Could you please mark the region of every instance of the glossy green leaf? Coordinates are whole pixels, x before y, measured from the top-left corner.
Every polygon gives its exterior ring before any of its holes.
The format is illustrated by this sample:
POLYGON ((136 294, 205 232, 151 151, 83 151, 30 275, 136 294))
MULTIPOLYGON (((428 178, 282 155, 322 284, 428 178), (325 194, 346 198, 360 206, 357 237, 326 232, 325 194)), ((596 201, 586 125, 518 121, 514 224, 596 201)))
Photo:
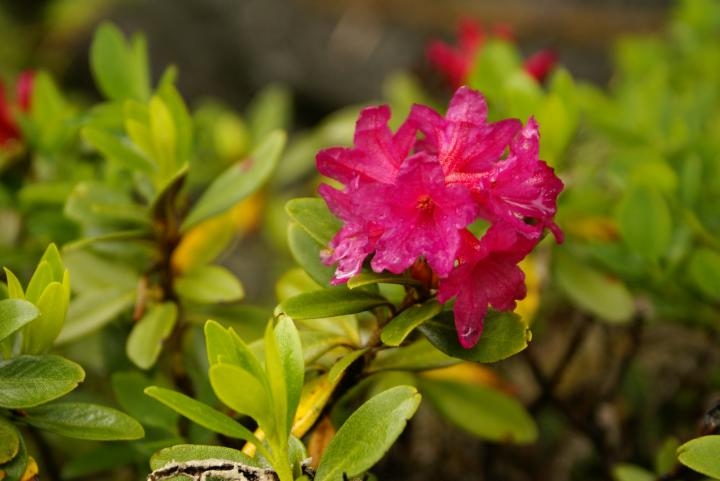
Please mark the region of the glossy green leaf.
POLYGON ((323 248, 320 244, 295 222, 288 225, 288 244, 291 253, 296 261, 310 276, 315 281, 321 286, 328 286, 335 269, 333 266, 327 266, 322 263, 320 253, 323 248))
POLYGON ((690 278, 696 287, 706 296, 710 299, 716 300, 720 300, 720 255, 715 251, 705 248, 700 248, 692 253, 689 263, 688 271, 690 278))
POLYGON ((150 460, 150 466, 152 470, 159 469, 172 462, 181 462, 210 459, 222 459, 242 463, 250 466, 263 467, 256 458, 252 458, 238 450, 220 446, 191 445, 178 445, 163 449, 155 453, 150 460))
POLYGON ((54 403, 27 410, 27 414, 23 419, 26 423, 46 431, 72 438, 102 441, 117 440, 130 440, 142 438, 145 434, 142 426, 135 420, 129 416, 117 410, 103 406, 86 403, 54 403))
POLYGON ((369 310, 383 305, 387 305, 388 301, 383 297, 363 290, 349 290, 346 286, 341 285, 302 294, 286 300, 281 304, 280 309, 294 319, 306 319, 331 317, 357 313, 369 310))
POLYGON ((247 371, 235 365, 220 363, 211 367, 209 372, 211 385, 219 399, 226 405, 237 412, 251 417, 267 432, 274 432, 275 426, 271 412, 271 398, 263 383, 247 371))
POLYGON ((381 335, 381 339, 384 344, 391 346, 399 346, 414 329, 433 318, 442 311, 443 307, 440 303, 433 299, 422 304, 416 304, 409 307, 393 318, 383 329, 381 335))
POLYGON ((632 295, 621 281, 604 274, 585 264, 580 260, 563 253, 558 252, 554 258, 555 279, 558 285, 573 302, 583 309, 609 322, 620 323, 628 322, 632 317, 635 309, 632 295))
POLYGON ((453 357, 470 361, 488 363, 499 361, 515 354, 526 348, 531 337, 530 331, 518 315, 511 313, 494 311, 490 310, 486 315, 484 322, 483 332, 477 344, 470 349, 466 349, 461 346, 458 340, 452 313, 447 311, 421 325, 419 329, 436 348, 453 357))
POLYGON ((126 351, 128 358, 139 367, 143 369, 148 369, 154 365, 160 354, 164 342, 171 333, 177 320, 177 306, 171 302, 165 302, 151 307, 148 311, 134 326, 127 340, 126 351))
POLYGON ((459 427, 480 438, 492 441, 522 444, 533 442, 537 438, 538 432, 535 422, 517 399, 487 386, 421 378, 419 386, 422 393, 440 413, 459 427))
POLYGON ((410 277, 402 275, 397 275, 387 272, 378 273, 372 272, 363 272, 349 279, 347 283, 348 288, 353 289, 364 286, 381 283, 388 284, 396 284, 414 286, 420 286, 420 282, 410 277))
POLYGON ((5 299, 0 301, 0 341, 6 338, 25 325, 37 318, 41 312, 30 302, 20 299, 5 299))
POLYGON ((682 464, 696 471, 712 478, 720 479, 720 456, 717 455, 720 451, 720 435, 709 435, 693 439, 679 447, 677 451, 678 459, 682 464))
POLYGON ((135 150, 133 146, 112 134, 102 129, 91 127, 86 127, 81 132, 84 139, 101 153, 105 157, 129 169, 136 170, 148 173, 154 173, 157 167, 141 153, 135 150))
POLYGON ((232 364, 246 370, 259 380, 265 383, 265 373, 260 363, 253 353, 249 346, 238 336, 232 328, 227 329, 215 321, 210 320, 205 323, 204 331, 206 342, 206 349, 208 357, 208 362, 211 367, 221 362, 228 364, 232 364))
POLYGON ((90 55, 91 70, 100 90, 108 99, 115 100, 133 99, 144 100, 149 96, 149 81, 145 43, 141 36, 135 38, 132 46, 128 45, 122 33, 113 25, 109 23, 103 23, 97 30, 91 46, 90 55))
POLYGON ((235 275, 225 268, 217 265, 205 265, 194 268, 175 279, 174 285, 175 289, 180 296, 186 299, 200 303, 213 303, 237 301, 244 297, 244 290, 242 285, 235 275))
POLYGON ((156 427, 164 430, 172 434, 177 434, 177 423, 178 417, 176 413, 146 396, 144 390, 153 383, 143 374, 137 371, 113 372, 111 379, 112 389, 121 408, 136 419, 143 425, 156 427))
POLYGON ((374 358, 369 367, 369 372, 383 371, 388 370, 402 370, 419 371, 449 366, 460 362, 459 360, 449 356, 436 348, 426 339, 421 339, 409 345, 397 348, 382 351, 374 358))
POLYGON ((342 224, 329 210, 324 200, 319 198, 297 198, 291 200, 286 204, 285 209, 289 216, 312 237, 322 246, 328 245, 331 239, 340 228, 342 224))
POLYGON ((247 161, 234 164, 216 178, 192 208, 182 225, 183 231, 214 215, 224 212, 260 188, 270 177, 286 142, 286 134, 280 130, 269 135, 251 154, 247 161))
POLYGON ((249 441, 263 449, 260 443, 252 432, 229 416, 203 403, 181 393, 156 386, 152 386, 145 389, 145 394, 153 398, 199 425, 228 437, 249 441))
POLYGON ((10 462, 0 466, 0 473, 4 474, 3 481, 20 481, 24 473, 25 473, 28 461, 26 446, 22 436, 18 435, 19 444, 17 453, 10 462))
POLYGON ((305 367, 302 348, 299 334, 292 320, 286 316, 280 316, 274 331, 274 335, 277 345, 283 371, 284 381, 286 386, 287 404, 287 426, 291 427, 295 412, 299 403, 304 381, 304 375, 305 367))
POLYGON ((37 406, 58 398, 66 394, 76 388, 78 384, 84 380, 85 374, 82 368, 78 364, 56 355, 34 356, 23 355, 4 361, 0 361, 0 407, 14 409, 26 408, 37 406))
POLYGON ((70 295, 69 286, 54 281, 47 286, 36 303, 41 315, 23 329, 23 352, 30 354, 40 354, 50 349, 63 327, 68 308, 70 295))
POLYGON ((407 386, 398 386, 375 396, 366 402, 345 421, 324 451, 314 481, 342 481, 344 475, 351 477, 360 475, 378 462, 395 441, 404 429, 407 422, 413 415, 419 406, 421 397, 414 388, 407 386))
POLYGON ((0 470, 2 469, 2 465, 9 462, 18 455, 20 448, 20 441, 18 433, 13 425, 3 417, 0 417, 0 470))
POLYGON ((617 216, 618 224, 622 237, 629 247, 639 254, 655 260, 666 253, 672 240, 672 219, 667 203, 662 195, 657 190, 642 186, 631 189, 621 201, 618 207, 617 216))

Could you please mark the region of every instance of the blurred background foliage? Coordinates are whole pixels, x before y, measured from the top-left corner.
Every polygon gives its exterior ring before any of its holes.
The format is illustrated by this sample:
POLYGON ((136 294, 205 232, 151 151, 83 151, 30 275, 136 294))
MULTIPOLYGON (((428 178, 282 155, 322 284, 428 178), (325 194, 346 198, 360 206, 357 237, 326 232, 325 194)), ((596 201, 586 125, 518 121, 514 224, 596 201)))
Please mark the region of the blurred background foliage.
MULTIPOLYGON (((0 148, 0 262, 26 280, 49 242, 60 244, 76 292, 58 343, 63 354, 81 363, 88 373, 84 388, 67 397, 117 404, 144 423, 147 439, 107 447, 47 437, 53 453, 38 446, 50 477, 138 479, 143 461, 159 447, 186 439, 208 443, 214 435, 193 425, 177 427, 177 417, 125 394, 155 384, 179 383, 159 373, 173 371, 174 358, 164 359, 170 370, 136 371, 151 367, 161 355, 116 341, 130 336, 140 296, 153 297, 153 285, 179 292, 189 321, 198 325, 210 317, 236 329, 248 342, 259 338, 274 305, 314 283, 297 269, 287 241, 286 201, 294 197, 313 195, 319 179, 314 172, 314 154, 322 147, 350 144, 358 109, 372 102, 390 103, 397 123, 414 102, 443 106, 452 91, 423 56, 429 37, 449 39, 458 18, 510 25, 514 40, 491 38, 475 54, 467 83, 487 95, 492 118, 536 116, 541 126, 542 155, 567 184, 558 209, 558 223, 567 236, 561 247, 546 241, 524 264, 530 294, 517 311, 533 330, 533 342, 522 354, 491 366, 468 364, 426 372, 419 381, 437 411, 424 407, 376 472, 379 479, 636 480, 700 479, 676 462, 675 448, 695 436, 717 433, 719 419, 706 415, 719 398, 720 228, 720 3, 713 0, 673 2, 462 2, 345 2, 269 0, 149 2, 110 0, 37 0, 0 2, 0 75, 22 135, 0 148), (440 393, 433 402, 433 382, 480 386, 517 397, 536 419, 540 434, 533 444, 516 445, 496 437, 457 395, 452 406, 440 393), (162 132, 194 131, 191 146, 164 135, 148 150, 167 161, 166 168, 151 169, 150 184, 128 195, 136 181, 121 162, 143 169, 142 160, 115 150, 107 136, 155 111, 162 132), (239 161, 258 151, 275 158, 277 166, 264 187, 217 209, 210 200, 200 209, 207 186, 239 161), (161 200, 191 157, 175 209, 189 214, 171 237, 147 233, 168 232, 161 200), (541 84, 522 69, 524 57, 545 46, 558 52, 559 64, 541 84), (44 71, 34 77, 32 105, 24 112, 12 88, 22 71, 44 71), (280 129, 290 133, 283 154, 268 154, 270 133, 280 129), (218 269, 242 280, 222 282, 222 292, 197 289, 207 278, 218 279, 218 269), (107 18, 118 24, 126 37, 106 25, 91 50, 92 32, 107 18), (117 109, 117 101, 136 100, 138 110, 117 109), (459 428, 451 428, 435 414, 439 413, 459 428), (118 70, 104 80, 102 71, 118 70)), ((200 400, 213 399, 202 373, 202 338, 197 327, 185 340, 198 353, 183 361, 200 400)))

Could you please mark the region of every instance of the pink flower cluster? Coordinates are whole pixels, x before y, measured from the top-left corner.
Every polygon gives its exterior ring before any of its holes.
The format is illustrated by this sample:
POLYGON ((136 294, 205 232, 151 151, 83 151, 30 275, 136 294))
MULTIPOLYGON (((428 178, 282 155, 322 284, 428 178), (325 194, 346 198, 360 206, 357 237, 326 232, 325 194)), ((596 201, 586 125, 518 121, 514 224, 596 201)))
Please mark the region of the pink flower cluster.
POLYGON ((479 340, 488 306, 501 310, 514 310, 515 302, 525 296, 524 275, 517 265, 540 240, 547 226, 561 242, 561 232, 553 222, 557 197, 564 186, 550 167, 538 158, 539 136, 537 122, 531 117, 525 126, 514 118, 493 123, 487 122, 487 104, 479 92, 463 87, 454 94, 445 117, 426 106, 415 104, 406 120, 394 134, 387 125, 391 115, 388 106, 369 107, 362 111, 357 122, 353 148, 330 148, 317 153, 317 167, 321 173, 344 184, 342 191, 323 183, 318 190, 332 212, 345 223, 333 239, 323 259, 326 264, 337 264, 333 284, 343 283, 360 271, 366 258, 372 254, 370 266, 375 272, 388 271, 399 275, 422 257, 439 279, 438 299, 443 303, 455 297, 455 321, 460 343, 468 349, 479 340), (466 228, 478 219, 489 221, 490 227, 479 240, 466 228))
MULTIPOLYGON (((471 20, 463 19, 458 23, 457 32, 457 45, 455 46, 439 40, 432 41, 428 46, 426 54, 431 64, 446 77, 449 83, 454 87, 458 87, 466 82, 473 64, 486 39, 487 35, 479 25, 471 20)), ((526 59, 523 66, 525 71, 539 82, 543 82, 557 62, 557 55, 551 50, 545 49, 534 54, 526 59)), ((493 37, 513 42, 513 35, 509 27, 505 25, 495 25, 491 33, 493 37)))
MULTIPOLYGON (((6 97, 4 84, 0 80, 0 149, 14 140, 19 140, 21 136, 17 123, 15 119, 9 102, 6 97)), ((26 113, 30 108, 31 97, 33 81, 33 72, 27 71, 21 74, 18 79, 16 85, 16 99, 19 110, 26 113)))

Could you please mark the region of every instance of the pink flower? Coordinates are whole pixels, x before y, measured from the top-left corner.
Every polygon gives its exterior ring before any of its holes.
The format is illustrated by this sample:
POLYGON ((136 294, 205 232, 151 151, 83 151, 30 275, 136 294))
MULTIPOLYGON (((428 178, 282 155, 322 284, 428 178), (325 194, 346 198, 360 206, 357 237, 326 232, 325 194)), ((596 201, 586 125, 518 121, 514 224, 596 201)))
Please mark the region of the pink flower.
POLYGON ((343 184, 342 190, 321 184, 319 191, 333 213, 344 222, 323 255, 324 263, 337 265, 332 284, 341 283, 360 272, 367 258, 374 272, 388 271, 398 274, 421 263, 428 271, 424 277, 433 281, 426 287, 433 290, 439 278, 438 301, 445 302, 456 297, 454 308, 458 337, 464 348, 472 347, 479 339, 488 307, 510 311, 525 294, 524 275, 517 265, 539 241, 546 227, 561 241, 561 232, 554 222, 557 197, 563 186, 550 167, 539 159, 539 136, 537 123, 532 117, 525 126, 516 119, 487 123, 487 105, 479 92, 462 87, 454 94, 445 117, 425 106, 415 105, 404 124, 393 134, 387 126, 391 111, 385 106, 364 109, 358 118, 354 148, 332 148, 317 153, 318 170, 343 184), (479 217, 492 224, 479 241, 466 228, 479 217), (424 138, 416 139, 419 130, 424 138))
MULTIPOLYGON (((429 43, 426 54, 430 62, 440 73, 444 75, 453 88, 460 87, 466 83, 479 51, 483 48, 486 36, 480 25, 470 19, 463 19, 458 23, 457 32, 457 46, 453 46, 443 41, 435 40, 429 43)), ((543 50, 528 58, 522 67, 526 72, 539 82, 543 82, 548 74, 557 62, 557 55, 550 50, 543 50)), ((509 42, 514 42, 514 36, 511 28, 503 24, 496 24, 492 29, 493 36, 509 42)))
POLYGON ((455 324, 459 341, 464 348, 471 348, 476 344, 482 333, 483 321, 489 305, 498 310, 511 310, 515 308, 517 300, 524 298, 526 294, 523 271, 516 265, 532 250, 534 242, 514 233, 512 228, 506 225, 494 224, 479 242, 468 230, 462 232, 462 244, 459 254, 459 264, 446 279, 441 280, 437 299, 444 303, 456 296, 454 308, 455 324))
POLYGON ((377 193, 384 205, 373 213, 383 227, 384 233, 378 242, 371 266, 377 273, 386 270, 399 274, 409 267, 421 256, 425 258, 432 269, 439 276, 446 276, 452 269, 460 243, 460 230, 477 218, 477 209, 468 190, 463 185, 446 185, 443 172, 436 158, 423 152, 409 157, 402 167, 395 185, 382 187, 377 193))
POLYGON ((358 119, 354 138, 355 148, 331 148, 320 151, 317 155, 317 167, 320 173, 348 185, 356 178, 366 181, 374 181, 392 184, 404 159, 408 154, 415 141, 415 129, 405 122, 394 135, 387 124, 391 116, 390 110, 387 105, 374 107, 369 107, 362 110, 358 119))

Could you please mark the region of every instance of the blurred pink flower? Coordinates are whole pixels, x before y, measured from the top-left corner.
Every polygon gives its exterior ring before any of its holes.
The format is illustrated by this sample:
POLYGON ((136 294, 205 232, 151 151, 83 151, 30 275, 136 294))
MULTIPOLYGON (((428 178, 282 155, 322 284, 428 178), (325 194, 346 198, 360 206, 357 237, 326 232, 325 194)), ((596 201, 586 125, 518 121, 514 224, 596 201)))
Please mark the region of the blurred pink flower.
MULTIPOLYGON (((1 80, 0 83, 0 148, 6 145, 11 141, 21 139, 21 133, 13 114, 12 109, 12 105, 6 96, 5 87, 1 80)), ((17 108, 22 112, 27 112, 31 107, 31 98, 34 74, 32 71, 25 71, 21 73, 16 82, 16 96, 17 108)))
MULTIPOLYGON (((466 83, 478 53, 482 48, 487 35, 479 24, 469 19, 462 19, 458 22, 457 33, 457 45, 453 46, 443 41, 434 40, 429 43, 426 52, 429 61, 447 80, 454 89, 466 83)), ((545 49, 529 57, 525 62, 523 66, 526 72, 539 82, 542 83, 557 62, 557 56, 553 51, 545 49)), ((515 42, 513 31, 507 24, 496 24, 491 30, 492 36, 510 42, 515 42)))

